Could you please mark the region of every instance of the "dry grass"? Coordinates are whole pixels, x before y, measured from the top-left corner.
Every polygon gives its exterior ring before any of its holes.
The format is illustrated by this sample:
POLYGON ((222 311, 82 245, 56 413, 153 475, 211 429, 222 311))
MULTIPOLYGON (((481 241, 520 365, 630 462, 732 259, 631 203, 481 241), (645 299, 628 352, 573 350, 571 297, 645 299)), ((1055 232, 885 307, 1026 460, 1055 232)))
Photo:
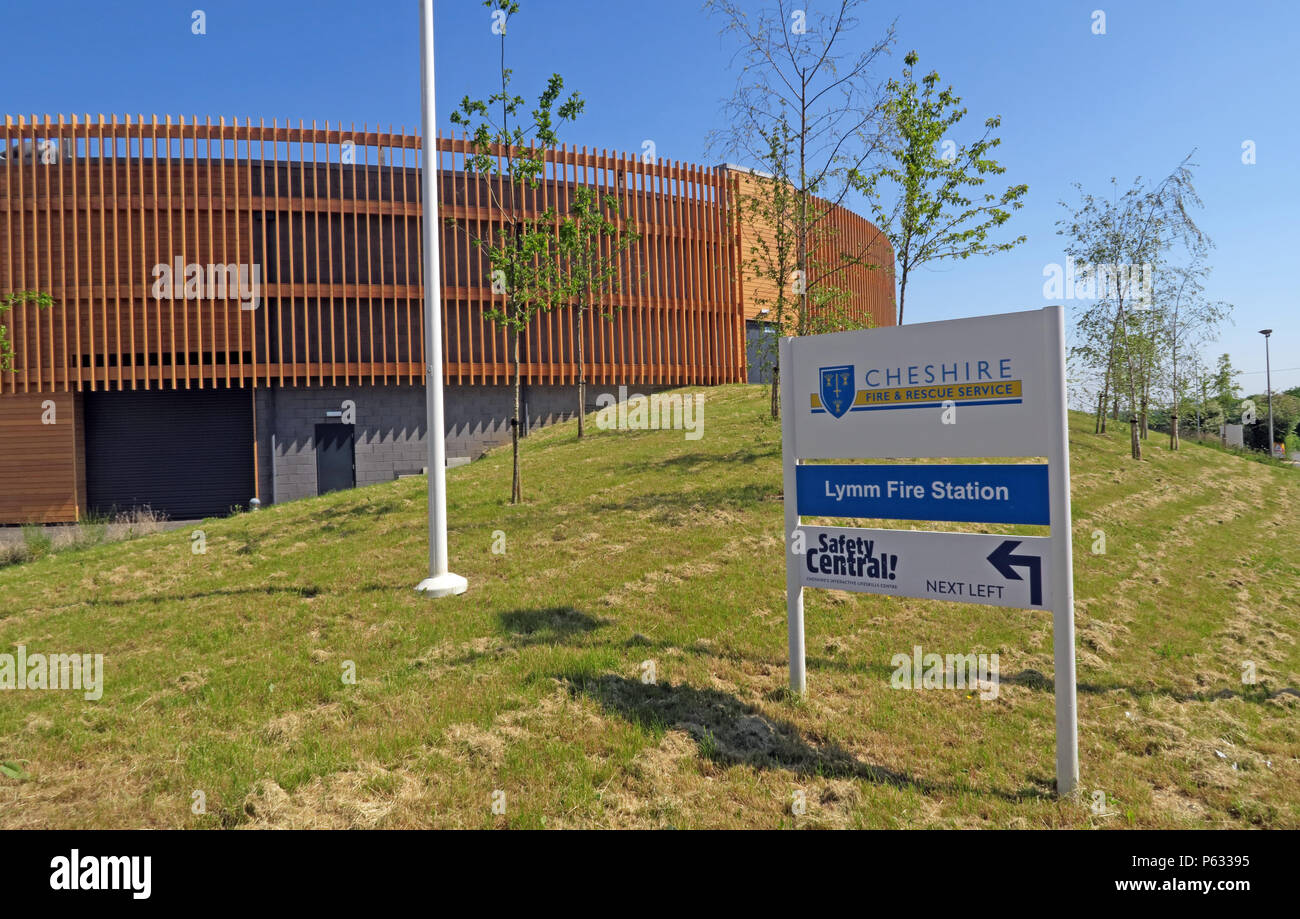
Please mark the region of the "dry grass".
POLYGON ((311 827, 955 827, 1300 826, 1299 650, 1300 474, 1188 444, 1172 455, 1152 438, 1145 463, 1127 461, 1125 439, 1093 436, 1086 418, 1072 428, 1083 801, 1054 799, 1050 618, 1035 612, 811 590, 807 598, 809 695, 793 699, 786 689, 779 429, 766 418, 762 387, 709 390, 704 440, 689 442, 673 432, 595 433, 579 444, 570 425, 543 431, 525 444, 526 505, 509 507, 509 455, 497 454, 449 473, 452 567, 472 582, 464 597, 432 601, 414 594, 425 560, 423 482, 407 480, 204 523, 208 553, 193 555, 187 530, 68 550, 0 572, 0 649, 103 652, 107 685, 99 703, 75 693, 5 692, 0 710, 0 760, 20 763, 26 779, 0 778, 0 826, 311 827), (996 701, 963 691, 891 690, 891 657, 916 645, 940 653, 998 652, 1003 680, 996 701), (491 554, 495 530, 507 533, 507 555, 491 554), (1095 529, 1106 531, 1107 554, 1091 553, 1095 529), (1259 682, 1242 684, 1243 661, 1254 661, 1259 682), (1103 813, 1089 809, 1092 791, 1107 795, 1103 813), (492 813, 493 792, 504 793, 505 815, 492 813), (195 791, 204 792, 207 813, 192 812, 195 791), (650 661, 658 683, 641 681, 650 661))
POLYGON ((77 524, 44 526, 36 525, 23 526, 17 533, 9 527, 3 535, 7 537, 0 545, 0 568, 38 560, 56 552, 86 548, 109 542, 118 542, 165 531, 167 522, 166 515, 147 506, 134 508, 109 515, 91 516, 77 524))

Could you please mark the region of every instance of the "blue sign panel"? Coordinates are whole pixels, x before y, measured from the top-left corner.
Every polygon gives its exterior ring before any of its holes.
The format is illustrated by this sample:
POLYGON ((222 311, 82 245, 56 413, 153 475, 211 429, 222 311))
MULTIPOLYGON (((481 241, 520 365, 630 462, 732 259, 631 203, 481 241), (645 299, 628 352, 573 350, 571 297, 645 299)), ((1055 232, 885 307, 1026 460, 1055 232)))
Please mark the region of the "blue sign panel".
POLYGON ((890 465, 804 465, 796 466, 797 514, 815 517, 868 518, 1046 525, 1050 523, 1048 466, 1040 464, 890 465))

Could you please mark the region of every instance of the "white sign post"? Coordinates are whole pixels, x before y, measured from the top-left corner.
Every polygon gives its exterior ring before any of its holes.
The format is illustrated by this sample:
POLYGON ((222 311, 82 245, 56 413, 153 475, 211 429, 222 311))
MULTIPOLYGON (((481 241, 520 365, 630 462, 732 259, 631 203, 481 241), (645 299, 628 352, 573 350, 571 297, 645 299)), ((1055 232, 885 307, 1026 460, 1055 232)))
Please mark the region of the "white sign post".
POLYGON ((1069 795, 1078 783, 1075 653, 1063 309, 1057 305, 1043 310, 781 340, 780 346, 790 678, 793 691, 806 691, 803 589, 816 587, 1053 611, 1058 795, 1069 795), (926 531, 803 526, 803 516, 1050 525, 1050 536, 1034 537, 926 531), (1047 464, 806 464, 804 460, 1003 458, 1047 458, 1047 464))

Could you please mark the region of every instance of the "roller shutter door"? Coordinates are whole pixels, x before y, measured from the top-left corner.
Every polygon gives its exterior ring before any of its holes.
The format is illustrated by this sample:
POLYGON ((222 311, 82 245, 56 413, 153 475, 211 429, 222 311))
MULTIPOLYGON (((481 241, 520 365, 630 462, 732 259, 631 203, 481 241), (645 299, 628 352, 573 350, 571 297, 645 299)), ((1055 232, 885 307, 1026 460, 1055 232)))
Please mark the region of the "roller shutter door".
POLYGON ((85 393, 85 449, 88 504, 94 512, 109 513, 146 505, 174 520, 226 515, 233 506, 245 506, 253 494, 253 435, 252 400, 248 390, 201 390, 85 393))

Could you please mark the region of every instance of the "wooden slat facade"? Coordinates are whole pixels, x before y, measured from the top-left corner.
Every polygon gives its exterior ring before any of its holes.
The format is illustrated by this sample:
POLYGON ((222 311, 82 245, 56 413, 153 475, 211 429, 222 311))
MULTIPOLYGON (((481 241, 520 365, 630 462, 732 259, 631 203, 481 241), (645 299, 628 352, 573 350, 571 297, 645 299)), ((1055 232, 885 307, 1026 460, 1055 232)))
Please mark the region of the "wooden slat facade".
MULTIPOLYGON (((810 287, 818 284, 840 291, 844 298, 842 312, 856 320, 875 326, 894 325, 896 315, 893 272, 894 262, 893 251, 887 236, 869 221, 848 210, 814 198, 809 207, 817 226, 814 235, 816 244, 810 254, 811 272, 810 287)), ((740 240, 743 312, 746 319, 755 319, 760 309, 774 307, 777 291, 771 278, 755 270, 756 259, 767 269, 776 261, 776 235, 772 228, 752 219, 755 201, 762 202, 769 193, 764 185, 771 180, 743 171, 733 171, 737 209, 741 212, 740 240)), ((793 267, 796 262, 792 238, 789 264, 793 267)))
MULTIPOLYGON (((11 367, 0 378, 0 523, 76 521, 87 507, 83 391, 423 384, 424 360, 420 136, 406 130, 184 116, 5 116, 0 136, 0 294, 36 289, 54 298, 49 310, 22 303, 0 318, 15 349, 11 367), (156 296, 159 266, 183 266, 242 266, 258 276, 256 309, 243 309, 239 290, 202 288, 195 296, 156 296), (51 399, 59 422, 41 423, 51 399)), ((567 304, 541 314, 525 334, 522 369, 528 384, 571 385, 579 379, 577 340, 582 335, 586 380, 592 384, 695 385, 746 380, 746 321, 755 318, 765 287, 744 265, 753 239, 770 231, 746 225, 740 204, 748 173, 676 162, 645 163, 639 156, 565 146, 549 154, 540 184, 521 193, 525 212, 565 211, 578 185, 618 198, 626 227, 641 235, 624 257, 622 289, 601 292, 605 308, 582 321, 567 304)), ((503 223, 490 201, 511 194, 498 177, 478 175, 466 168, 473 149, 463 137, 438 137, 445 381, 455 385, 503 385, 511 382, 511 341, 487 316, 505 300, 492 294, 486 258, 473 240, 492 237, 503 223)), ((850 292, 849 312, 884 326, 894 320, 890 272, 857 265, 840 270, 832 283, 850 292)), ((846 210, 832 211, 833 237, 817 258, 833 266, 841 252, 868 253, 868 261, 893 268, 888 242, 871 224, 846 210)))
MULTIPOLYGON (((423 383, 420 137, 414 133, 246 120, 46 115, 5 117, 0 145, 0 291, 41 290, 55 297, 52 310, 21 305, 4 319, 16 348, 12 369, 0 375, 0 394, 111 389, 423 383), (258 308, 244 309, 235 293, 192 299, 155 298, 156 266, 180 264, 261 266, 258 308)), ((584 334, 588 382, 673 385, 726 383, 745 379, 744 319, 753 313, 742 270, 742 230, 735 205, 738 174, 677 162, 643 163, 639 156, 565 147, 548 155, 542 184, 526 193, 529 209, 564 208, 578 183, 619 198, 628 226, 642 235, 626 256, 623 289, 604 298, 618 308, 612 319, 592 318, 581 331, 574 310, 563 306, 540 316, 527 332, 523 370, 528 383, 561 385, 577 382, 576 335, 584 334)), ((439 138, 446 382, 450 384, 505 384, 510 378, 509 341, 484 315, 494 304, 484 256, 471 242, 501 226, 485 178, 465 169, 471 146, 464 138, 439 138)), ((892 312, 892 286, 882 272, 846 271, 855 306, 884 321, 892 312)), ((846 211, 835 216, 847 237, 866 239, 871 225, 846 211)))
POLYGON ((0 400, 0 522, 60 523, 77 520, 85 507, 84 429, 77 401, 81 398, 76 392, 16 394, 0 400))

